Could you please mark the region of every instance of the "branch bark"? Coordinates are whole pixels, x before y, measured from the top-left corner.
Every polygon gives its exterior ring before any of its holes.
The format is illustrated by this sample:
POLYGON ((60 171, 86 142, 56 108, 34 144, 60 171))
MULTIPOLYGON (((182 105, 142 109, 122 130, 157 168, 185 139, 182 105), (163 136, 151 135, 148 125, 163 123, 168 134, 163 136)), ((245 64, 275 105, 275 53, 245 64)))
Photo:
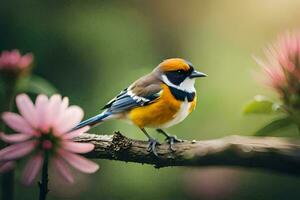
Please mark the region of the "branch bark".
POLYGON ((156 168, 172 166, 236 166, 248 168, 255 168, 300 176, 300 140, 295 138, 263 137, 239 136, 229 136, 219 139, 199 141, 184 141, 174 145, 175 152, 171 153, 167 144, 157 146, 158 158, 147 151, 147 142, 138 140, 130 139, 124 136, 117 131, 114 135, 106 135, 84 134, 74 140, 81 142, 90 142, 95 145, 95 149, 84 156, 95 159, 106 159, 123 161, 128 162, 144 163, 154 165, 156 168))

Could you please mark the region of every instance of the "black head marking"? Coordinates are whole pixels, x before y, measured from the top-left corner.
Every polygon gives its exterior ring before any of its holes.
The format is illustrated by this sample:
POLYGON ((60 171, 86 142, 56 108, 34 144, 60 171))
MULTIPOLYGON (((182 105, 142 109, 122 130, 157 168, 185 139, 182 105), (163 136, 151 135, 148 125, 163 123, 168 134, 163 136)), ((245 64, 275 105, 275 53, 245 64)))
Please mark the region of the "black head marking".
POLYGON ((191 62, 185 60, 185 61, 189 66, 189 70, 185 71, 186 70, 179 70, 167 72, 166 75, 169 81, 175 85, 180 85, 186 78, 190 76, 190 75, 194 70, 194 68, 191 62))
POLYGON ((175 85, 180 85, 186 78, 188 76, 186 72, 182 70, 178 71, 171 71, 166 73, 166 75, 169 81, 175 85))
POLYGON ((194 100, 195 96, 195 92, 190 92, 192 93, 184 91, 183 91, 173 87, 169 86, 169 88, 173 96, 178 100, 183 101, 187 100, 188 102, 192 102, 194 100))

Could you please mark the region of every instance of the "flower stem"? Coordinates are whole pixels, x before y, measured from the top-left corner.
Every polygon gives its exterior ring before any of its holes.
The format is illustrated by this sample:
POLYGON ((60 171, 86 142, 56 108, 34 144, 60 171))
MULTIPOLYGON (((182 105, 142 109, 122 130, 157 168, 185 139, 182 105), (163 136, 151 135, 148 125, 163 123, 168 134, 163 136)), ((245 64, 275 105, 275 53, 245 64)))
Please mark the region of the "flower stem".
POLYGON ((40 191, 39 196, 39 200, 46 200, 47 193, 49 192, 48 185, 48 170, 49 156, 49 152, 47 151, 45 151, 44 156, 44 160, 42 170, 41 181, 39 183, 39 187, 40 191))

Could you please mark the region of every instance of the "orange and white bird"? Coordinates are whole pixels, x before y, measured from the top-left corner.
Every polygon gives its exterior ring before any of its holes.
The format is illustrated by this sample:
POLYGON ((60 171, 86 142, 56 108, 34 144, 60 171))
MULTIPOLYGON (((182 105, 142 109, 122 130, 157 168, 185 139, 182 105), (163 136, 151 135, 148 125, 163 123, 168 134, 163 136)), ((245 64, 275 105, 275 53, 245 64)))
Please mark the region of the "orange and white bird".
POLYGON ((103 107, 103 112, 93 117, 82 122, 76 127, 73 129, 78 129, 85 126, 93 126, 107 120, 116 119, 124 119, 128 120, 141 129, 148 138, 149 144, 148 151, 153 152, 157 157, 156 146, 160 143, 148 134, 145 129, 147 127, 154 128, 160 133, 166 135, 166 140, 170 145, 170 149, 173 150, 172 146, 174 142, 180 141, 174 136, 168 135, 163 129, 177 124, 184 120, 195 108, 196 104, 196 91, 194 86, 195 78, 202 77, 206 77, 207 75, 201 72, 196 71, 191 63, 181 58, 172 58, 163 61, 150 73, 140 78, 134 82, 127 88, 122 91, 114 98, 103 107))

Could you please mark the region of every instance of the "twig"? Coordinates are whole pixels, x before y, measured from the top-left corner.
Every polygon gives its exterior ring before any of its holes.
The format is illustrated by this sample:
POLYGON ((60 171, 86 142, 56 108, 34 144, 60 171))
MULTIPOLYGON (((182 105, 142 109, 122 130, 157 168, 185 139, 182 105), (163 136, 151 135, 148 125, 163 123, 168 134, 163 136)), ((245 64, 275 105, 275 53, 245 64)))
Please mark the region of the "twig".
POLYGON ((237 166, 249 168, 255 168, 300 176, 300 139, 295 139, 272 137, 259 137, 237 136, 228 136, 220 139, 200 141, 184 141, 174 145, 175 152, 171 153, 167 144, 163 144, 157 147, 158 158, 147 151, 147 142, 127 138, 117 131, 114 135, 106 135, 84 134, 75 140, 79 142, 90 142, 95 145, 95 149, 84 156, 96 159, 108 159, 128 162, 145 163, 153 165, 158 168, 162 167, 175 166, 237 166))

